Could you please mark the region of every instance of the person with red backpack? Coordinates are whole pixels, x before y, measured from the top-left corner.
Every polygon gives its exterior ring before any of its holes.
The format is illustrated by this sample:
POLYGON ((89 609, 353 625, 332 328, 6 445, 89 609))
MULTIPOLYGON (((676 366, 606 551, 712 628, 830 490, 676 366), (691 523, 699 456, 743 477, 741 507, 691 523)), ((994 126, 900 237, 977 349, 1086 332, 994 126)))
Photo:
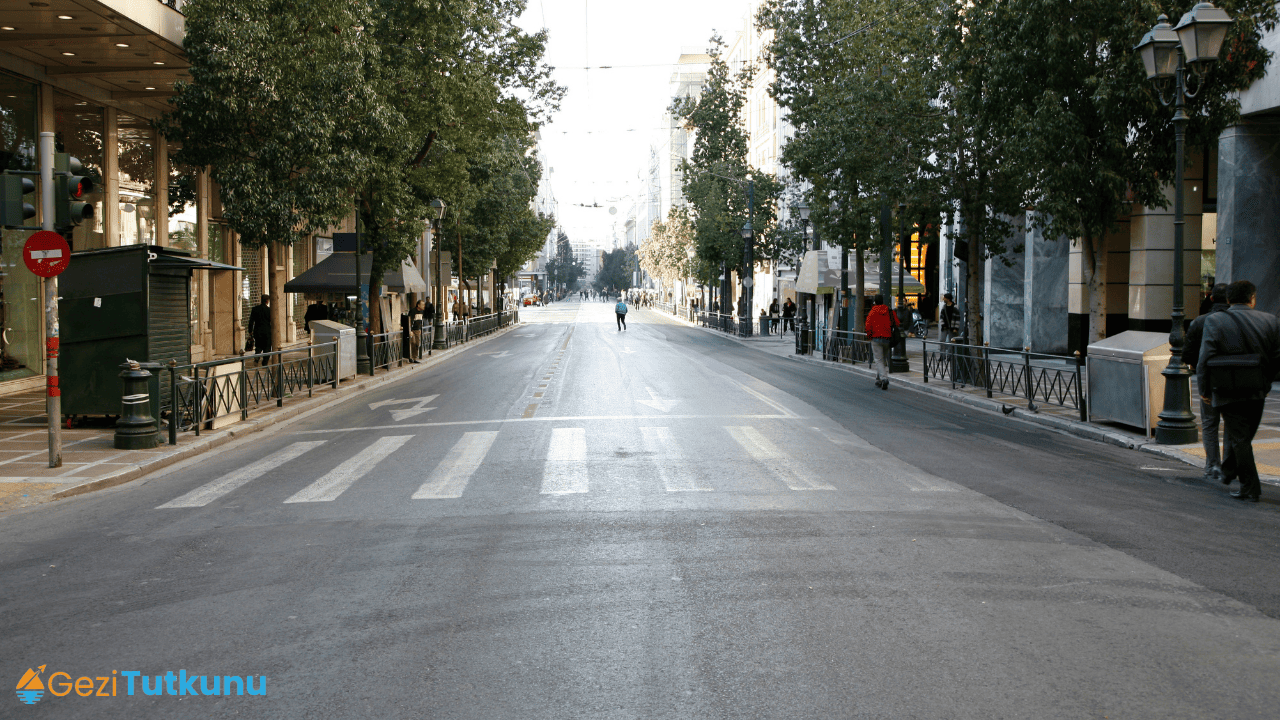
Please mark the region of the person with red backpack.
POLYGON ((868 315, 866 322, 867 334, 871 341, 877 376, 876 386, 883 390, 887 390, 889 383, 889 360, 891 344, 896 330, 900 328, 897 316, 885 304, 883 295, 877 293, 873 299, 873 306, 868 315))

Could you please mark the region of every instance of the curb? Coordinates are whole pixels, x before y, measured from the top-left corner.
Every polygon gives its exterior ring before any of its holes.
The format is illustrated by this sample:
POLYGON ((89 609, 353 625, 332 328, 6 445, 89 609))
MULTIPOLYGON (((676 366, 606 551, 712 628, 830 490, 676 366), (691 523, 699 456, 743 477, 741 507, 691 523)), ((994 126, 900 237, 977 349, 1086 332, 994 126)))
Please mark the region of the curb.
POLYGON ((466 350, 503 335, 521 326, 517 323, 456 347, 434 354, 425 359, 400 371, 373 378, 367 376, 339 389, 318 404, 303 402, 233 425, 225 430, 206 435, 147 461, 111 474, 69 487, 52 494, 51 499, 58 500, 122 485, 169 466, 199 455, 231 442, 279 425, 291 423, 382 386, 408 378, 443 362, 466 350))
MULTIPOLYGON (((1004 410, 1010 404, 994 399, 980 398, 934 385, 899 379, 895 385, 904 389, 923 394, 932 395, 998 415, 1016 418, 1061 432, 1086 439, 1135 450, 1147 449, 1155 443, 1135 439, 1127 435, 1071 420, 1039 414, 1028 410, 1024 407, 1014 407, 1009 413, 1004 410)), ((798 362, 810 363, 870 378, 876 377, 872 370, 856 365, 827 361, 808 355, 789 354, 776 356, 798 362)), ((750 348, 751 345, 733 336, 712 329, 690 324, 691 326, 750 348)), ((1184 462, 1188 462, 1185 457, 1168 454, 1184 462)), ((1159 450, 1149 449, 1158 454, 1166 454, 1159 450)))

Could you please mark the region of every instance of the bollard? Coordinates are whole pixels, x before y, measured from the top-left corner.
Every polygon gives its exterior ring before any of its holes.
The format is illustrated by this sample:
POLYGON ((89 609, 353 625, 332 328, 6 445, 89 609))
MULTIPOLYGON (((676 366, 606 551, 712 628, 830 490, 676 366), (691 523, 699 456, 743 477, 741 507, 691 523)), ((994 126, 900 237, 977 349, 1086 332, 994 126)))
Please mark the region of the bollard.
POLYGON ((123 379, 122 414, 116 424, 116 431, 113 443, 114 448, 126 450, 157 448, 160 442, 157 420, 151 416, 150 405, 149 381, 152 376, 150 372, 140 367, 139 362, 127 361, 121 365, 122 371, 119 376, 123 379))

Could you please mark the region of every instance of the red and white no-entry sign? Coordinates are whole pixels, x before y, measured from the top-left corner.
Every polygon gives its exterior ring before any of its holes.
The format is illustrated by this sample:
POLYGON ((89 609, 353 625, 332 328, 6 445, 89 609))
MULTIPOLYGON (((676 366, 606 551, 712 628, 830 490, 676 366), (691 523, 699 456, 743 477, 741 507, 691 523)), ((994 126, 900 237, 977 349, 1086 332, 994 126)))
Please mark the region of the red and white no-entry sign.
POLYGON ((25 243, 23 251, 24 262, 30 271, 40 277, 49 278, 57 276, 67 269, 70 259, 70 247, 62 236, 52 231, 42 230, 32 234, 25 243))

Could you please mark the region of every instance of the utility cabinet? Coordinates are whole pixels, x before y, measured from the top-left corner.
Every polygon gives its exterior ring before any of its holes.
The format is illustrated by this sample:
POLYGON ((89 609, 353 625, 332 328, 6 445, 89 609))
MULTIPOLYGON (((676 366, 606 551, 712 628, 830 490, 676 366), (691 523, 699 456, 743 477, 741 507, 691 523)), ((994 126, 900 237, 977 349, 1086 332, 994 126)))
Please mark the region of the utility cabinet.
MULTIPOLYGON (((122 382, 119 377, 125 359, 167 366, 171 359, 182 365, 190 364, 191 279, 193 269, 211 265, 180 250, 145 244, 72 253, 69 267, 59 278, 59 304, 60 340, 59 370, 63 415, 118 415, 121 411, 122 382)), ((153 416, 159 418, 160 406, 167 406, 169 393, 168 373, 150 368, 153 374, 151 399, 153 416)))
POLYGON ((1087 366, 1088 386, 1088 408, 1089 420, 1108 420, 1143 429, 1150 437, 1164 403, 1164 380, 1162 372, 1169 362, 1171 355, 1168 333, 1126 331, 1088 346, 1087 366))

